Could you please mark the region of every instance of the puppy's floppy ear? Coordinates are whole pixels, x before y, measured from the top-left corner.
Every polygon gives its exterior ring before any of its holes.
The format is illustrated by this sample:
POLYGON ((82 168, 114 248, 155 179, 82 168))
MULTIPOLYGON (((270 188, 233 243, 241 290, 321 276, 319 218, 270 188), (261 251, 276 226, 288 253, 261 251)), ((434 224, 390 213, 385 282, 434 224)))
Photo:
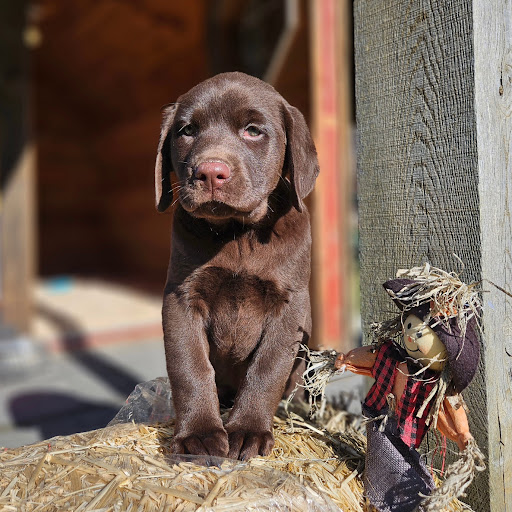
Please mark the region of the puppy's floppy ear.
POLYGON ((292 199, 294 207, 301 213, 304 205, 303 200, 312 190, 319 172, 319 167, 316 150, 311 134, 302 113, 296 108, 284 102, 284 117, 287 143, 286 144, 285 160, 283 166, 284 174, 288 174, 292 189, 292 199))
POLYGON ((172 194, 170 174, 172 170, 172 166, 170 150, 170 138, 169 133, 172 126, 177 108, 177 104, 172 104, 163 108, 163 120, 161 126, 161 130, 155 166, 155 183, 156 205, 157 210, 161 212, 165 211, 172 204, 172 194))

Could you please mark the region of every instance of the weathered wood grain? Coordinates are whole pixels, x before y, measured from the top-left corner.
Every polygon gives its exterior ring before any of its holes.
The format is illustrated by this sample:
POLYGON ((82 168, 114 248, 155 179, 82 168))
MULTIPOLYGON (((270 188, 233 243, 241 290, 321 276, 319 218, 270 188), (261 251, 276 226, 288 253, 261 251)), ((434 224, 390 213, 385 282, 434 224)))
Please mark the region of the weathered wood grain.
MULTIPOLYGON (((380 0, 355 0, 356 99, 359 143, 358 163, 361 253, 361 280, 363 328, 367 334, 370 322, 381 319, 394 309, 380 284, 394 275, 397 269, 421 264, 426 261, 444 269, 457 271, 466 282, 488 278, 507 288, 512 288, 511 235, 510 208, 512 191, 510 155, 511 132, 511 62, 510 1, 380 0), (456 262, 453 252, 464 261, 464 269, 456 262)), ((506 351, 512 355, 510 301, 494 290, 485 296, 483 359, 479 373, 465 394, 471 410, 470 427, 480 446, 489 447, 490 471, 479 475, 470 489, 468 500, 476 510, 510 510, 511 446, 511 360, 506 351)))
MULTIPOLYGON (((502 286, 506 282, 508 290, 512 289, 512 221, 511 217, 512 197, 512 2, 496 0, 473 0, 475 74, 475 105, 478 148, 478 166, 480 209, 482 275, 486 278, 502 286)), ((489 446, 489 466, 490 500, 493 511, 512 511, 512 300, 486 283, 484 321, 485 333, 485 351, 489 446)))

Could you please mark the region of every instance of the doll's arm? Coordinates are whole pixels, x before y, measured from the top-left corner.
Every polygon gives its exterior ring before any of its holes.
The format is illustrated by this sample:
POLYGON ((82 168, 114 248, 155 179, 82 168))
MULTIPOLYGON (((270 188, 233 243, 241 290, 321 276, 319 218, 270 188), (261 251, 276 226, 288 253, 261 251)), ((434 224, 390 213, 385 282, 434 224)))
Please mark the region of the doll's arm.
POLYGON ((466 412, 462 406, 455 408, 450 402, 448 398, 444 398, 443 405, 439 411, 437 427, 441 433, 450 439, 456 442, 462 452, 465 448, 467 443, 472 437, 469 428, 466 412))
POLYGON ((352 350, 346 354, 340 353, 335 362, 335 368, 339 369, 345 366, 347 370, 357 374, 372 376, 372 372, 371 372, 376 360, 377 354, 371 346, 365 346, 363 347, 359 347, 352 350))

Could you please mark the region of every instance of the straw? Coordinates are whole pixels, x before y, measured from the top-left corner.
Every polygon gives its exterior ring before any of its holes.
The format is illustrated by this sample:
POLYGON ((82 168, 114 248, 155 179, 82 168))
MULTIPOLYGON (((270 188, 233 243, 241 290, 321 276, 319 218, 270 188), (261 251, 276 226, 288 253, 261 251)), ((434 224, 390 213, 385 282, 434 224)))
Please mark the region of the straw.
MULTIPOLYGON (((323 425, 305 420, 307 405, 295 407, 291 420, 282 410, 274 419, 275 446, 270 456, 253 458, 248 463, 218 459, 210 466, 191 456, 179 459, 167 451, 173 436, 173 424, 150 426, 138 424, 121 424, 90 432, 60 437, 0 453, 0 510, 35 512, 71 511, 88 512, 95 510, 168 511, 178 512, 207 511, 276 510, 305 511, 342 510, 346 512, 365 512, 361 473, 364 467, 365 441, 360 422, 354 415, 326 406, 323 425)), ((463 510, 458 504, 447 510, 463 510)))

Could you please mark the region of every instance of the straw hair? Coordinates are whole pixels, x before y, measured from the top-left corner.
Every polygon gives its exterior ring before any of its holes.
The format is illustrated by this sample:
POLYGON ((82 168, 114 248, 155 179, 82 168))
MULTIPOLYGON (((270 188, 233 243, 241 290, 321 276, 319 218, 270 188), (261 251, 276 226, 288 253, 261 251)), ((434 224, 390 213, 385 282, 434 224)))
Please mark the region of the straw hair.
POLYGON ((478 283, 464 284, 455 272, 448 272, 425 263, 423 266, 397 271, 397 278, 410 279, 414 281, 395 294, 393 298, 401 302, 404 306, 404 311, 419 307, 423 304, 430 304, 430 318, 435 318, 437 323, 443 323, 449 330, 450 326, 450 320, 455 318, 462 337, 464 339, 468 322, 473 318, 479 319, 481 304, 477 289, 478 283))
POLYGON ((455 321, 460 333, 461 338, 464 339, 468 322, 474 318, 478 327, 480 328, 479 319, 482 306, 479 294, 479 283, 475 282, 469 284, 463 283, 455 272, 448 272, 426 263, 422 266, 399 270, 396 275, 397 279, 412 280, 397 291, 387 290, 391 297, 402 309, 400 314, 391 319, 371 324, 371 333, 374 343, 378 344, 387 339, 398 339, 402 331, 402 319, 407 311, 428 306, 429 311, 428 315, 424 320, 427 324, 434 319, 430 324, 430 328, 442 324, 451 332, 451 322, 455 321))
MULTIPOLYGON (((314 351, 305 345, 300 345, 305 354, 306 368, 302 375, 302 383, 299 381, 288 398, 285 405, 286 410, 292 401, 297 391, 300 387, 306 390, 309 404, 308 414, 309 418, 316 419, 323 419, 326 404, 325 391, 327 385, 335 370, 334 364, 338 354, 335 350, 314 351)), ((337 373, 343 373, 340 369, 337 373)))

